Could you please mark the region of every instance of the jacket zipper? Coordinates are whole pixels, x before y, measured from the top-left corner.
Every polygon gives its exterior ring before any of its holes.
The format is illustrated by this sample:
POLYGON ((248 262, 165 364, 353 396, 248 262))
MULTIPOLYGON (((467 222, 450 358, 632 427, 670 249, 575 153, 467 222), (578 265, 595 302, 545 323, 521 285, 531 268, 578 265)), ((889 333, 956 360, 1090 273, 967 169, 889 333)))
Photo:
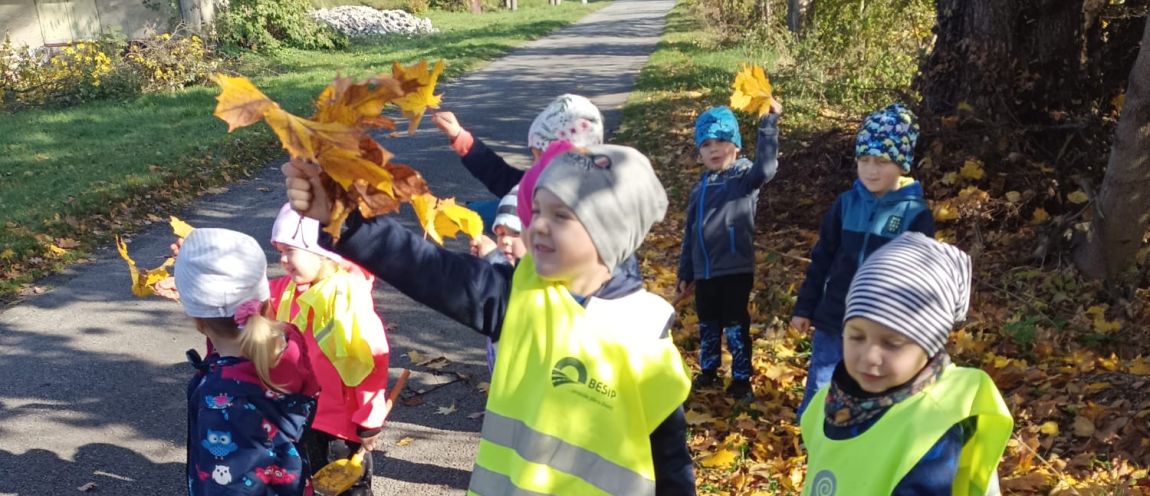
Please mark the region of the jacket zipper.
POLYGON ((701 251, 702 249, 704 264, 704 279, 710 279, 710 263, 709 256, 706 249, 705 242, 703 234, 705 197, 707 188, 709 181, 709 174, 704 176, 702 186, 700 189, 700 196, 696 214, 697 230, 697 234, 701 251))

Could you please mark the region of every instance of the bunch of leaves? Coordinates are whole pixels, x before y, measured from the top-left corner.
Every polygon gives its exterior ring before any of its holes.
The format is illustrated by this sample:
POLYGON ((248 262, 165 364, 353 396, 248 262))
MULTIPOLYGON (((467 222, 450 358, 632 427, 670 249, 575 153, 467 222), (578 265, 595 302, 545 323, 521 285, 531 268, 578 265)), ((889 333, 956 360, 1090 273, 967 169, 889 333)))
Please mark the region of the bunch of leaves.
POLYGON ((311 7, 309 0, 233 0, 217 19, 215 28, 220 41, 227 46, 261 51, 272 50, 283 46, 310 49, 329 49, 346 47, 348 43, 347 37, 307 15, 311 7))
POLYGON ((177 30, 173 33, 165 33, 131 43, 124 58, 130 67, 138 74, 143 91, 172 91, 192 84, 206 82, 211 74, 218 69, 219 63, 201 37, 195 34, 188 35, 181 30, 177 30))
POLYGON ((734 109, 761 117, 769 111, 772 98, 772 87, 763 69, 757 65, 749 64, 744 66, 735 76, 732 86, 732 93, 730 97, 730 105, 734 109))
MULTIPOLYGON (((138 268, 137 263, 129 256, 127 244, 118 236, 114 237, 118 253, 127 263, 132 284, 130 289, 134 295, 141 298, 153 295, 157 295, 172 299, 178 299, 173 278, 168 271, 174 264, 176 260, 172 257, 167 257, 160 266, 152 269, 144 269, 138 268)), ((182 239, 188 235, 194 228, 182 220, 172 216, 169 223, 175 236, 182 239)))
POLYGON ((247 78, 216 75, 215 79, 222 89, 214 115, 228 123, 230 131, 263 120, 272 128, 293 160, 315 163, 321 167, 324 186, 334 202, 330 220, 325 230, 337 238, 348 215, 356 208, 365 218, 399 211, 401 203, 412 203, 430 238, 442 243, 442 235, 453 236, 462 230, 473 238, 482 231, 482 223, 477 214, 448 200, 440 200, 431 196, 426 182, 418 172, 408 166, 391 162, 392 154, 372 138, 368 131, 375 129, 395 130, 395 122, 381 114, 387 104, 396 105, 409 120, 409 134, 413 133, 427 108, 438 107, 441 96, 434 94, 435 86, 444 65, 440 60, 430 69, 425 59, 407 68, 395 62, 391 74, 379 74, 359 84, 350 78, 338 77, 316 98, 316 113, 309 120, 290 114, 261 92, 247 78))

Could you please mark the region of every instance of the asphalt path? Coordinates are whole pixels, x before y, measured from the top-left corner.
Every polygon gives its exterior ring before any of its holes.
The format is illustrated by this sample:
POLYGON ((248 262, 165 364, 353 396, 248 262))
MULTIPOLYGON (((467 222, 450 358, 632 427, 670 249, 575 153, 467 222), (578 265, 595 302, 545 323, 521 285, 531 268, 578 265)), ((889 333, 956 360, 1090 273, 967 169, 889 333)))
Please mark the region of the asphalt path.
MULTIPOLYGON (((192 370, 184 360, 184 351, 204 344, 177 304, 159 299, 137 299, 129 293, 127 268, 110 246, 87 262, 36 284, 46 291, 0 313, 0 495, 49 495, 79 493, 79 487, 94 483, 93 494, 186 495, 183 463, 186 423, 184 388, 192 370)), ((565 92, 586 95, 604 110, 608 132, 617 126, 620 110, 637 74, 657 42, 673 0, 620 0, 553 34, 527 44, 476 71, 442 86, 444 109, 454 111, 463 125, 520 167, 530 165, 525 143, 530 120, 554 97, 565 92)), ((485 395, 480 388, 488 380, 483 337, 416 303, 383 283, 377 285, 376 306, 390 326, 392 379, 405 367, 413 371, 401 404, 392 412, 382 449, 375 453, 375 494, 420 495, 460 494, 465 490, 477 448, 485 395), (445 358, 419 367, 407 353, 423 359, 445 358)), ((285 199, 277 159, 252 178, 215 191, 178 215, 196 227, 225 227, 250 234, 265 244, 272 276, 282 275, 268 240, 273 219, 285 199)), ((467 201, 494 198, 464 170, 440 133, 426 120, 413 137, 380 138, 398 162, 411 164, 424 175, 436 195, 467 201)), ((156 266, 166 255, 172 234, 165 224, 157 224, 129 239, 130 250, 142 267, 156 266)), ((465 251, 466 244, 454 240, 448 247, 465 251)), ((414 217, 404 213, 405 224, 415 229, 414 217)))

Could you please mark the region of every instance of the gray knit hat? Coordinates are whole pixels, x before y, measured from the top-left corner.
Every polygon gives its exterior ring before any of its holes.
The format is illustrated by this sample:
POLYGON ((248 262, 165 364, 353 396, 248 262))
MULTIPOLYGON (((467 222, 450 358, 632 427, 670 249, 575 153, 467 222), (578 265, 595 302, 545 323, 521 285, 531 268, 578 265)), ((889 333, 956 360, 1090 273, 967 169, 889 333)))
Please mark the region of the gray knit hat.
POLYGON ((911 339, 925 350, 928 356, 933 356, 943 349, 954 326, 965 319, 969 306, 971 282, 971 258, 957 247, 936 241, 920 233, 907 232, 890 242, 870 256, 856 273, 847 296, 844 322, 855 317, 863 317, 883 325, 911 339))
POLYGON ((180 296, 180 302, 189 316, 203 318, 226 317, 234 316, 237 307, 249 300, 263 301, 269 299, 269 290, 266 274, 266 256, 256 240, 248 235, 227 229, 197 228, 184 239, 175 263, 174 272, 175 284, 180 296))
POLYGON ((589 234, 597 249, 600 259, 612 270, 635 252, 653 225, 663 219, 668 203, 665 191, 646 157, 633 148, 616 145, 587 146, 585 154, 572 150, 557 156, 540 175, 534 189, 547 189, 572 209, 589 234))

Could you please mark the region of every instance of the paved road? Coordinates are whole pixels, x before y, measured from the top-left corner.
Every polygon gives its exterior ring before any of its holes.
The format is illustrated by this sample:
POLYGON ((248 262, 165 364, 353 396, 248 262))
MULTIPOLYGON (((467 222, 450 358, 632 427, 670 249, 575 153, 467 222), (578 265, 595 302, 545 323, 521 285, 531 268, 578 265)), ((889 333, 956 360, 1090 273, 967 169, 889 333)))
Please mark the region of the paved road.
MULTIPOLYGON (((129 295, 127 270, 113 250, 106 249, 91 262, 39 283, 50 291, 0 313, 0 495, 48 495, 74 493, 78 487, 93 481, 98 494, 139 495, 184 495, 185 383, 192 369, 182 361, 184 350, 203 344, 176 304, 156 299, 140 300, 129 295)), ((588 96, 605 110, 609 131, 618 125, 619 111, 636 76, 658 39, 673 1, 621 0, 564 29, 527 45, 444 87, 444 106, 457 114, 463 124, 520 165, 528 166, 525 138, 531 119, 553 97, 566 91, 588 96)), ((391 324, 392 375, 413 364, 405 354, 412 349, 427 357, 445 356, 451 363, 438 371, 416 366, 406 396, 423 404, 397 407, 388 425, 384 452, 376 454, 375 494, 422 495, 459 494, 465 488, 475 454, 481 420, 467 416, 483 409, 485 397, 476 387, 487 379, 482 337, 409 300, 384 284, 376 295, 379 310, 391 324), (439 407, 453 407, 456 412, 440 416, 439 407)), ((251 180, 204 198, 180 216, 197 227, 229 227, 265 240, 284 196, 276 165, 269 165, 251 180)), ((415 136, 384 140, 400 161, 418 167, 438 195, 470 200, 490 197, 462 167, 435 128, 426 122, 415 136)), ((158 225, 130 239, 130 250, 142 265, 152 267, 165 256, 171 233, 158 225)))

